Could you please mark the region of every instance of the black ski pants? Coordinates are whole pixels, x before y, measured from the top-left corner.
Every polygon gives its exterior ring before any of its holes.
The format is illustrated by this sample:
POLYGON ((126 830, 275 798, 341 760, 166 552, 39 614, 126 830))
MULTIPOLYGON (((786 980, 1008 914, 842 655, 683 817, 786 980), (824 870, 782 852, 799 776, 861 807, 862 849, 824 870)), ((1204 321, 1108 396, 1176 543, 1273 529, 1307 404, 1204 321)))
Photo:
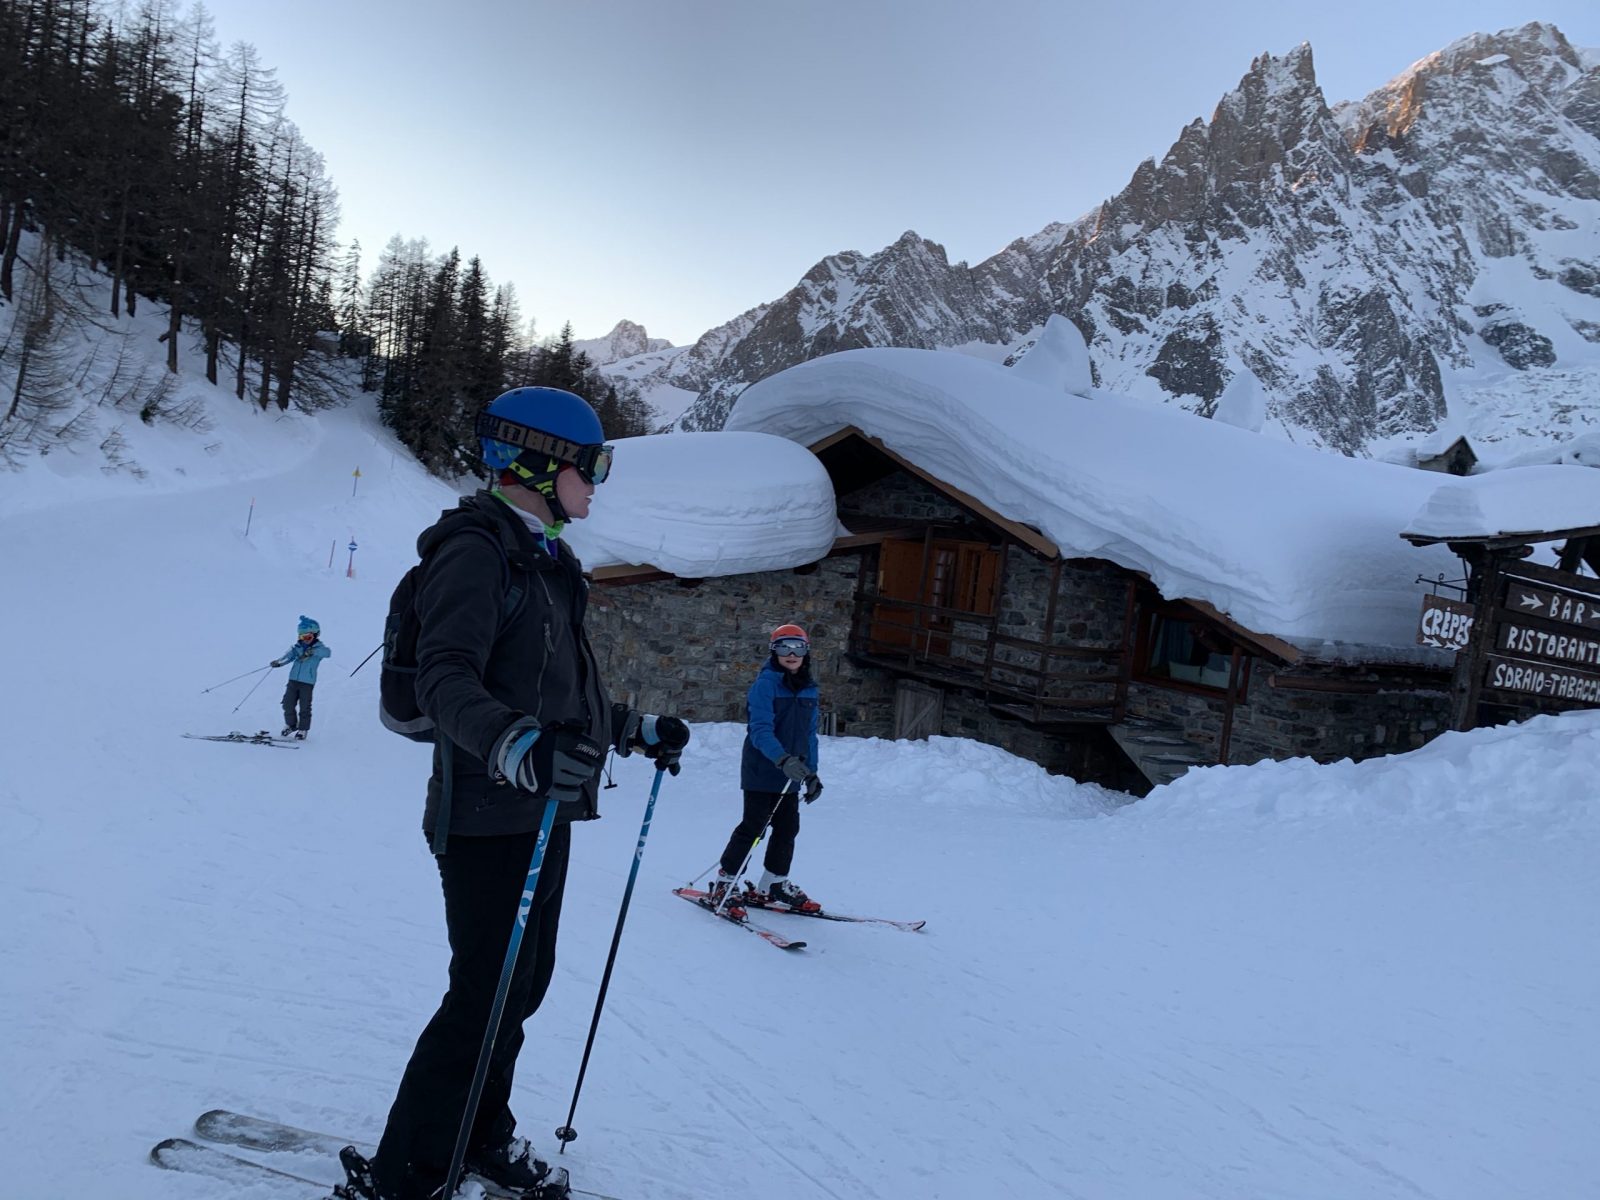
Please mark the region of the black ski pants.
POLYGON ((775 875, 787 876, 791 867, 796 837, 800 828, 798 791, 792 790, 788 793, 744 790, 744 816, 731 835, 721 859, 721 868, 727 875, 738 871, 756 838, 766 825, 769 815, 773 818, 766 843, 764 862, 765 869, 775 875))
MULTIPOLYGON (((380 1186, 401 1192, 410 1163, 413 1175, 442 1181, 450 1162, 537 837, 537 831, 514 835, 449 838, 447 852, 436 859, 443 889, 451 957, 448 990, 417 1043, 403 1076, 372 1166, 380 1186)), ((468 1148, 503 1146, 517 1126, 508 1104, 516 1061, 524 1041, 523 1022, 539 1008, 553 975, 558 926, 570 849, 570 824, 553 827, 528 917, 487 1078, 468 1148)))
POLYGON ((282 702, 285 727, 291 730, 309 731, 311 723, 313 684, 291 679, 287 683, 282 702))

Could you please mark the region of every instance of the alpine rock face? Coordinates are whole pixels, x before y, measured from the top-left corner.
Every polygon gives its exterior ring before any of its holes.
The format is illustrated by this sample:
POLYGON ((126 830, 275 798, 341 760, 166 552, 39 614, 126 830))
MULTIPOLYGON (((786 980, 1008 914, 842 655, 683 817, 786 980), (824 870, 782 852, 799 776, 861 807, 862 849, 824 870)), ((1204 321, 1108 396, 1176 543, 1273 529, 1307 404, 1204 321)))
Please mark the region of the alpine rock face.
POLYGON ((596 366, 604 367, 618 361, 643 354, 672 349, 670 340, 649 337, 644 327, 624 318, 603 338, 574 341, 575 348, 585 353, 596 366))
POLYGON ((1272 431, 1349 454, 1370 453, 1378 442, 1434 429, 1447 412, 1488 440, 1521 424, 1562 435, 1600 416, 1600 54, 1575 50, 1555 27, 1537 23, 1495 34, 1474 34, 1423 60, 1360 102, 1329 108, 1316 81, 1310 46, 1259 57, 1208 120, 1190 123, 1161 159, 1141 162, 1124 190, 1081 219, 1022 238, 981 264, 950 263, 941 247, 911 231, 875 255, 843 252, 819 261, 789 293, 722 326, 650 369, 657 383, 696 393, 675 428, 719 429, 739 392, 761 378, 815 356, 860 346, 1023 348, 1052 312, 1069 317, 1085 335, 1097 384, 1115 391, 1162 399, 1210 416, 1230 382, 1247 370, 1259 381, 1272 431))

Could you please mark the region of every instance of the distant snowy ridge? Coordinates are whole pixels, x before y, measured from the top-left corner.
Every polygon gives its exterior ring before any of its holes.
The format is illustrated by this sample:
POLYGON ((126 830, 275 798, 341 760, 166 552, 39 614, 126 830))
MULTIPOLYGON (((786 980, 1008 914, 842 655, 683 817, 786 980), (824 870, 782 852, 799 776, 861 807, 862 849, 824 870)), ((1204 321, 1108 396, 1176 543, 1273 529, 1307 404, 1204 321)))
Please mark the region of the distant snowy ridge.
POLYGON ((660 429, 673 425, 709 384, 730 348, 740 342, 764 317, 769 306, 761 305, 701 335, 692 346, 667 348, 647 351, 606 364, 602 368, 607 375, 634 385, 655 414, 660 429))
POLYGON ((673 348, 671 342, 667 339, 649 337, 644 327, 624 318, 602 339, 575 339, 573 344, 576 349, 586 354, 595 365, 603 367, 627 358, 673 348))
POLYGON ((722 328, 689 371, 676 364, 659 374, 699 393, 676 427, 717 430, 742 389, 789 366, 838 350, 867 346, 950 347, 981 343, 1010 348, 1032 337, 1052 313, 1070 318, 1087 336, 1095 382, 1130 395, 1166 401, 1210 417, 1232 382, 1251 372, 1265 402, 1224 406, 1224 416, 1344 453, 1369 453, 1377 443, 1433 430, 1452 404, 1478 441, 1564 438, 1600 422, 1600 66, 1550 25, 1535 23, 1496 34, 1474 34, 1419 62, 1360 102, 1329 107, 1317 85, 1310 46, 1260 56, 1207 120, 1186 126, 1165 156, 1140 163, 1124 190, 1078 221, 1052 225, 974 266, 950 262, 941 246, 911 231, 874 255, 848 251, 823 258, 788 294, 722 328))

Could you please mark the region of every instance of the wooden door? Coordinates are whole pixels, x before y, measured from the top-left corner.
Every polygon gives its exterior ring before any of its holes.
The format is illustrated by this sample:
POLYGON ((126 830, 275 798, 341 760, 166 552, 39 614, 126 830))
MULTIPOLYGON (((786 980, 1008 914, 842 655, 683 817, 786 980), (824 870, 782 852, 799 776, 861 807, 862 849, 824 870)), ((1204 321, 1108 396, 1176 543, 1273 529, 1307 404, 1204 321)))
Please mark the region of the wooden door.
POLYGON ((942 689, 903 679, 897 683, 893 738, 898 739, 922 739, 941 733, 944 695, 942 689))

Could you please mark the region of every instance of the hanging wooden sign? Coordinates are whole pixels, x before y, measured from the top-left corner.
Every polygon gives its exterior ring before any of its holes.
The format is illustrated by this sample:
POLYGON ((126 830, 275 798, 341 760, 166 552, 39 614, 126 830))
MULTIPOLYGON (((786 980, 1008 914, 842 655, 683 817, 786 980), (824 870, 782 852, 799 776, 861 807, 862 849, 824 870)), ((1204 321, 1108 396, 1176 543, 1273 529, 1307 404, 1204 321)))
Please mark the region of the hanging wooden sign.
POLYGON ((1465 648, 1470 638, 1476 607, 1465 602, 1437 595, 1426 595, 1423 599, 1416 638, 1417 644, 1456 650, 1465 648))

